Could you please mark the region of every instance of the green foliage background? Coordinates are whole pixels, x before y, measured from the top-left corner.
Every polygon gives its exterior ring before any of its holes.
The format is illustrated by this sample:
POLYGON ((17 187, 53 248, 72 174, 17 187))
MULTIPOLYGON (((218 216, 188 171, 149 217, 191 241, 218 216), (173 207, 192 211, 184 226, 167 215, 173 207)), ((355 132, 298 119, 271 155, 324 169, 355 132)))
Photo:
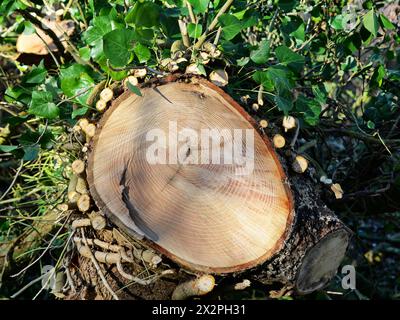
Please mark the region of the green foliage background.
MULTIPOLYGON (((22 233, 30 224, 29 218, 41 216, 52 206, 63 202, 65 195, 65 179, 63 171, 77 155, 62 148, 71 135, 71 128, 81 116, 99 118, 96 109, 88 101, 96 85, 105 80, 109 84, 121 84, 136 66, 146 66, 151 76, 170 72, 170 66, 175 64, 182 73, 189 64, 195 64, 204 77, 217 68, 225 70, 230 78, 225 90, 243 105, 256 120, 267 119, 272 125, 267 134, 275 132, 285 114, 293 116, 299 121, 299 133, 291 148, 308 159, 316 177, 326 177, 341 185, 344 191, 343 199, 335 200, 328 186, 321 185, 323 198, 356 232, 356 240, 346 262, 358 265, 360 289, 350 292, 340 289, 340 276, 332 282, 331 289, 340 294, 330 295, 328 289, 315 294, 312 298, 399 298, 400 208, 400 133, 400 64, 399 1, 385 1, 303 0, 235 1, 221 14, 225 0, 188 0, 197 20, 192 22, 186 1, 160 0, 118 0, 114 1, 92 0, 79 1, 3 0, 0 5, 0 91, 1 109, 0 162, 2 193, 7 189, 21 164, 21 173, 6 198, 0 201, 0 241, 6 242, 22 233), (66 40, 66 50, 32 64, 7 57, 15 46, 17 35, 35 33, 34 21, 26 18, 25 12, 51 16, 58 9, 63 9, 61 19, 72 19, 75 24, 75 33, 66 40), (214 42, 221 55, 204 58, 205 46, 196 49, 195 45, 204 33, 208 35, 206 43, 214 42), (186 22, 191 47, 182 47, 178 19, 186 22), (207 33, 213 19, 217 19, 217 27, 207 33), (264 103, 256 110, 253 106, 261 97, 264 103)), ((27 254, 33 259, 44 248, 38 247, 27 254)), ((267 296, 266 292, 260 290, 243 297, 267 296)), ((62 244, 67 239, 67 232, 56 239, 62 244)), ((26 274, 18 279, 22 283, 33 274, 26 274)), ((131 90, 140 95, 137 87, 130 85, 131 90)), ((8 289, 1 288, 7 297, 10 293, 8 289)))

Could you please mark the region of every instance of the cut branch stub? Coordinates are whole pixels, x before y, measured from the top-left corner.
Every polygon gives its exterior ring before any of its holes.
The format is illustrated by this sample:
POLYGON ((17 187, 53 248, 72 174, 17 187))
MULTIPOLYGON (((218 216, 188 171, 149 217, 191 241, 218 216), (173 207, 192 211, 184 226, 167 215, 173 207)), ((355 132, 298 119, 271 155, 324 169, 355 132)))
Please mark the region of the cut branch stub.
POLYGON ((181 82, 175 78, 162 81, 158 86, 141 88, 141 97, 127 91, 118 98, 104 115, 94 138, 87 171, 91 193, 99 208, 121 228, 144 241, 176 262, 192 270, 219 273, 225 273, 247 269, 264 262, 282 248, 291 228, 294 213, 291 194, 286 184, 282 168, 269 142, 256 131, 257 125, 238 104, 219 88, 205 80, 196 78, 191 82, 181 82), (238 140, 234 141, 235 129, 239 137, 240 153, 246 160, 239 164, 234 148, 230 149, 229 144, 238 145, 238 140), (165 151, 165 162, 153 164, 148 155, 157 155, 160 162, 165 151), (164 134, 166 144, 154 153, 154 144, 162 142, 164 134), (208 141, 203 137, 204 129, 213 130, 208 141), (234 156, 230 163, 225 150, 231 151, 234 156), (220 155, 220 161, 213 160, 216 151, 220 155), (193 131, 197 134, 198 140, 192 139, 193 131), (242 171, 247 163, 250 169, 246 172, 242 171), (254 144, 254 155, 248 152, 254 144), (192 130, 192 135, 187 135, 188 130, 192 130))

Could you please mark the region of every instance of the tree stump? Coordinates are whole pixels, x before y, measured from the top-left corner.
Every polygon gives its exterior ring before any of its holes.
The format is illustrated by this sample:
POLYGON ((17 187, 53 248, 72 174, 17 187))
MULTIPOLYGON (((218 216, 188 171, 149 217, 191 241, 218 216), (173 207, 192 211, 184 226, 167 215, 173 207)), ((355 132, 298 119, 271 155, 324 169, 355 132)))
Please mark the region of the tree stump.
POLYGON ((88 161, 87 176, 91 195, 99 209, 122 231, 145 246, 153 249, 183 269, 195 274, 236 275, 245 273, 248 277, 265 283, 280 282, 294 287, 300 293, 308 293, 321 288, 335 275, 349 243, 350 232, 336 216, 318 200, 313 183, 304 175, 295 175, 298 184, 294 188, 268 138, 258 131, 257 124, 236 102, 218 87, 201 78, 172 76, 142 85, 140 97, 130 92, 123 93, 102 116, 92 143, 88 161), (204 132, 211 132, 206 141, 204 132))

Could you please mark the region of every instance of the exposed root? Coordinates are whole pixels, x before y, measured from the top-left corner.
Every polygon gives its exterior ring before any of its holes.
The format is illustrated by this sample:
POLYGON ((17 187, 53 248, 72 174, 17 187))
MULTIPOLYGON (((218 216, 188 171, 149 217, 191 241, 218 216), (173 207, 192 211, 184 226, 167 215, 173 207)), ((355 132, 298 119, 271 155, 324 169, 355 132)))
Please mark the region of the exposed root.
POLYGON ((89 249, 87 253, 89 254, 90 258, 96 269, 103 283, 103 284, 113 297, 115 300, 119 300, 119 299, 115 292, 112 290, 105 277, 95 257, 91 251, 86 240, 86 239, 83 228, 81 231, 82 238, 84 243, 87 249, 88 248, 89 249))

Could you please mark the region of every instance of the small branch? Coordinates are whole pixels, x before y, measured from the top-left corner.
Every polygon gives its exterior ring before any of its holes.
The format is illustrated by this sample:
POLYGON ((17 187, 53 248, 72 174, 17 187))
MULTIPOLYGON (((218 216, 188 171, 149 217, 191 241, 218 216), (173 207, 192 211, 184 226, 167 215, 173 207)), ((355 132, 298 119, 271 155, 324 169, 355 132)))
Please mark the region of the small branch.
POLYGON ((272 31, 274 27, 275 21, 279 12, 279 11, 278 7, 275 11, 270 23, 268 31, 267 39, 269 40, 271 39, 272 31))
POLYGON ((182 36, 182 40, 185 47, 190 47, 190 40, 188 35, 187 26, 186 28, 186 23, 179 19, 178 22, 180 30, 182 36))
POLYGON ((114 67, 110 65, 107 66, 113 71, 122 71, 138 69, 145 69, 148 71, 157 75, 163 75, 166 73, 158 71, 150 67, 146 66, 128 66, 121 68, 114 67))
POLYGON ((124 271, 123 268, 121 261, 117 262, 117 269, 120 274, 125 278, 136 283, 143 285, 148 285, 154 282, 163 276, 173 274, 174 272, 173 270, 169 269, 162 272, 153 276, 149 279, 145 280, 129 274, 124 271))
POLYGON ((186 5, 188 9, 191 22, 193 23, 197 23, 197 21, 195 15, 194 15, 192 7, 188 0, 185 0, 186 5))
POLYGON ((297 140, 299 134, 300 128, 300 124, 298 120, 299 119, 294 120, 296 121, 296 131, 294 136, 290 144, 291 149, 293 149, 297 140))
MULTIPOLYGON (((337 133, 345 135, 361 140, 372 143, 381 144, 383 143, 380 139, 375 138, 371 136, 366 136, 365 134, 355 131, 353 131, 345 129, 322 129, 323 132, 332 133, 337 133)), ((400 144, 400 139, 386 139, 384 142, 386 143, 384 144, 400 144)))
POLYGON ((222 27, 219 27, 216 34, 215 39, 214 38, 213 44, 217 46, 217 45, 219 41, 220 36, 222 31, 222 27))
POLYGON ((20 275, 25 271, 27 270, 36 263, 42 259, 42 258, 45 254, 50 248, 53 243, 57 238, 60 233, 64 228, 66 224, 69 219, 71 214, 69 214, 59 229, 50 241, 44 251, 31 263, 27 266, 25 267, 17 273, 13 275, 10 276, 12 277, 16 277, 20 275))
POLYGON ((36 29, 35 32, 35 33, 43 43, 46 48, 48 52, 51 56, 55 63, 58 69, 60 69, 60 65, 58 61, 55 56, 46 42, 37 31, 36 29))
POLYGON ((223 6, 219 11, 209 26, 205 31, 200 37, 196 43, 195 42, 194 48, 195 50, 199 50, 202 45, 205 41, 209 33, 210 32, 215 28, 218 22, 218 18, 227 11, 230 6, 233 2, 233 0, 227 0, 223 6))
POLYGON ((6 195, 7 195, 14 185, 18 177, 21 170, 22 170, 23 164, 24 163, 22 159, 19 167, 20 168, 18 168, 13 180, 10 185, 7 189, 2 195, 0 198, 0 201, 3 200, 6 195))
MULTIPOLYGON (((0 109, 2 109, 8 113, 15 117, 18 117, 18 114, 10 109, 9 106, 15 106, 3 101, 0 101, 0 109)), ((32 126, 25 122, 22 123, 26 126, 26 127, 32 131, 36 131, 35 130, 32 126)))
POLYGON ((82 239, 86 247, 89 248, 88 253, 89 251, 90 258, 96 269, 103 283, 103 284, 113 297, 115 300, 119 300, 118 296, 116 294, 111 288, 106 279, 96 259, 89 247, 84 233, 83 228, 81 231, 82 239))

